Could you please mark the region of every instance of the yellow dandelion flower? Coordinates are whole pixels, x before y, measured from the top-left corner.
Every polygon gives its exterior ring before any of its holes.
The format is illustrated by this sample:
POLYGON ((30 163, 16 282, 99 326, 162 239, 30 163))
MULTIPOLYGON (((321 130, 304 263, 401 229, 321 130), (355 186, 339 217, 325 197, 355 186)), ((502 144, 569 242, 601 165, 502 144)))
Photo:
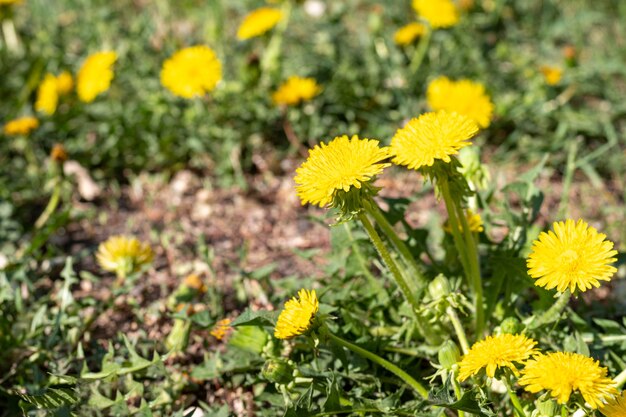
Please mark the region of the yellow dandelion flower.
POLYGON ((213 90, 222 77, 222 67, 213 50, 209 47, 200 45, 182 49, 177 52, 170 58, 164 62, 161 72, 161 84, 174 94, 187 99, 203 95, 213 90))
POLYGON ((218 321, 210 332, 210 334, 219 340, 222 340, 232 329, 231 325, 230 327, 231 320, 227 318, 218 321))
POLYGON ((432 81, 428 86, 427 91, 427 100, 430 107, 435 111, 442 110, 459 113, 472 119, 482 128, 488 127, 492 118, 494 107, 482 84, 465 79, 453 81, 443 75, 432 81))
POLYGON ((38 88, 37 97, 35 104, 35 109, 40 112, 44 113, 48 115, 53 115, 55 112, 57 107, 59 96, 56 77, 53 74, 47 73, 38 88))
POLYGON ((133 237, 121 236, 112 236, 100 245, 96 254, 96 258, 101 268, 107 271, 114 272, 121 278, 126 277, 128 274, 140 271, 145 266, 151 263, 153 259, 153 253, 150 245, 146 243, 142 243, 137 239, 133 237))
POLYGON ((459 20, 459 15, 456 5, 450 0, 413 0, 412 4, 414 9, 419 16, 428 21, 431 27, 435 29, 440 28, 447 28, 456 25, 459 20))
POLYGON ((237 32, 237 38, 240 40, 245 40, 262 35, 276 26, 283 16, 283 13, 277 9, 266 7, 262 7, 253 11, 246 16, 240 25, 237 32))
POLYGON ((561 68, 549 66, 541 66, 539 69, 542 74, 543 74, 546 84, 553 86, 559 83, 562 77, 563 71, 561 68))
POLYGON ((478 126, 470 119, 460 114, 443 111, 422 114, 417 118, 411 119, 405 126, 397 131, 391 140, 391 151, 394 156, 393 163, 406 166, 410 169, 418 169, 424 166, 432 166, 437 159, 446 162, 451 162, 451 156, 458 153, 458 150, 471 144, 468 140, 478 132, 478 126))
POLYGON ((77 77, 77 93, 80 100, 87 103, 91 102, 100 94, 106 92, 109 88, 114 75, 112 67, 117 59, 117 53, 110 51, 105 51, 92 54, 85 61, 78 72, 77 77))
MULTIPOLYGON (((470 209, 467 209, 465 212, 469 228, 471 232, 479 233, 484 231, 483 223, 480 214, 474 212, 470 209)), ((443 228, 448 233, 453 233, 448 221, 446 221, 443 228)))
POLYGON ((319 309, 319 304, 315 290, 309 291, 302 288, 298 293, 298 297, 294 297, 286 302, 278 318, 275 330, 274 337, 281 339, 289 339, 307 332, 312 326, 315 316, 319 309))
POLYGON ((626 417, 626 391, 622 391, 620 395, 618 395, 614 398, 609 400, 607 404, 600 406, 600 412, 607 417, 626 417))
POLYGON ((537 393, 543 390, 550 391, 550 395, 555 398, 559 404, 566 404, 574 392, 579 392, 587 403, 594 409, 603 405, 603 401, 609 399, 616 391, 613 381, 607 377, 607 369, 600 366, 598 362, 589 357, 575 353, 563 352, 555 352, 546 354, 541 354, 528 361, 522 371, 522 376, 518 381, 528 392, 537 393))
POLYGON ((202 294, 206 293, 208 290, 207 286, 204 283, 199 275, 195 274, 190 274, 185 277, 184 281, 184 285, 197 291, 202 294))
POLYGON ((427 28, 422 24, 417 22, 413 22, 399 28, 394 35, 394 42, 399 45, 404 46, 413 43, 416 39, 424 34, 427 28))
POLYGON ((477 374, 485 367, 487 377, 493 378, 497 369, 506 367, 510 369, 515 375, 519 374, 515 363, 523 363, 538 352, 535 346, 537 342, 520 334, 502 334, 494 336, 489 336, 483 340, 474 344, 466 355, 464 356, 459 364, 459 373, 458 380, 463 381, 472 376, 477 374))
POLYGON ((542 232, 532 246, 532 252, 527 260, 528 274, 536 280, 535 285, 549 289, 556 288, 560 293, 569 288, 572 292, 578 287, 581 291, 600 286, 600 281, 609 281, 617 269, 611 265, 616 259, 617 251, 613 250, 614 243, 605 239, 606 235, 600 233, 581 219, 576 222, 571 219, 562 222, 556 222, 552 224, 553 231, 542 232))
POLYGON ((319 93, 321 89, 315 79, 292 76, 287 81, 280 85, 277 91, 273 93, 272 98, 273 102, 277 105, 295 105, 301 102, 310 100, 319 93))
POLYGON ((24 0, 0 0, 0 5, 7 5, 18 4, 22 2, 24 0))
POLYGON ((39 121, 35 118, 30 116, 26 116, 12 120, 8 122, 4 125, 3 131, 5 135, 27 135, 33 130, 39 127, 39 121))
POLYGON ((67 71, 62 71, 56 78, 57 90, 59 95, 65 95, 69 94, 72 90, 74 86, 74 81, 72 75, 67 71))
POLYGON ((309 153, 307 160, 297 169, 294 180, 297 185, 296 191, 303 205, 309 203, 323 207, 332 204, 336 191, 341 190, 347 192, 353 187, 360 189, 363 183, 368 182, 390 164, 381 162, 391 155, 388 147, 379 147, 379 141, 370 139, 361 139, 355 135, 350 139, 345 135, 335 138, 327 144, 316 145, 309 153))

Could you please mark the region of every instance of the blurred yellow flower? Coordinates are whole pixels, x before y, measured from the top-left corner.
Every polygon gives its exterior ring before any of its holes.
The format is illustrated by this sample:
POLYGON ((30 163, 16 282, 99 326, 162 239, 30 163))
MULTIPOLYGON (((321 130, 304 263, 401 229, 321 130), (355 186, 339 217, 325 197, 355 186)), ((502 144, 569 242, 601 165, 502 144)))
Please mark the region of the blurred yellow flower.
POLYGON ((74 86, 74 81, 72 75, 67 71, 62 71, 56 78, 57 90, 59 95, 64 95, 69 94, 72 90, 74 86))
MULTIPOLYGON (((480 214, 474 212, 468 208, 465 212, 469 228, 471 232, 479 233, 484 231, 483 223, 480 214)), ((448 220, 446 221, 443 227, 447 233, 452 233, 452 230, 448 220)))
POLYGON ((419 169, 424 166, 432 166, 436 160, 451 162, 451 156, 458 153, 458 150, 471 144, 468 140, 478 132, 478 126, 470 119, 465 116, 455 113, 449 113, 445 111, 427 113, 412 119, 402 128, 397 131, 391 141, 391 151, 394 157, 393 163, 406 166, 410 169, 419 169))
POLYGON ((434 110, 446 110, 452 112, 456 112, 472 119, 482 128, 488 127, 492 116, 494 107, 482 84, 465 79, 453 81, 443 75, 430 82, 427 89, 427 100, 430 107, 434 110))
POLYGON ((184 285, 195 290, 199 293, 204 294, 209 290, 202 280, 199 275, 195 274, 190 274, 185 277, 184 281, 184 285))
POLYGON ((478 374, 481 369, 485 368, 487 376, 491 378, 495 376, 496 369, 504 367, 508 368, 517 376, 519 373, 515 364, 519 364, 523 363, 538 352, 535 346, 537 342, 520 334, 515 335, 511 334, 501 334, 494 336, 489 336, 483 340, 474 344, 466 355, 464 356, 459 364, 459 371, 458 380, 463 381, 474 375, 478 374))
POLYGON ((40 112, 44 113, 48 115, 53 115, 55 112, 57 107, 59 96, 57 84, 57 79, 53 74, 47 73, 38 88, 37 97, 35 104, 35 109, 40 112))
POLYGON ((546 84, 547 84, 552 86, 558 84, 561 80, 563 72, 561 68, 550 66, 541 66, 539 71, 543 74, 546 84))
POLYGON ((278 105, 295 105, 301 102, 310 100, 319 93, 321 89, 315 79, 292 76, 287 81, 280 85, 277 91, 273 93, 272 98, 273 102, 278 105))
POLYGON ((550 391, 550 395, 556 399, 559 404, 566 404, 569 400, 571 395, 578 391, 589 405, 595 409, 603 405, 603 401, 607 400, 616 393, 613 381, 607 377, 607 369, 600 366, 598 362, 591 358, 580 354, 567 352, 555 352, 546 354, 541 354, 526 362, 525 368, 521 371, 522 377, 517 381, 528 392, 537 393, 543 390, 550 391))
POLYGON ((4 125, 3 131, 5 135, 27 135, 33 130, 39 127, 39 121, 35 118, 30 116, 26 116, 12 120, 8 122, 4 125))
POLYGON ((413 22, 399 28, 394 35, 394 42, 399 45, 404 46, 413 43, 415 39, 424 34, 427 28, 421 23, 413 22))
POLYGON ((123 278, 132 273, 138 272, 145 266, 151 263, 153 259, 153 253, 150 245, 146 243, 142 243, 137 239, 133 237, 123 236, 112 236, 100 245, 96 254, 96 258, 101 268, 107 271, 115 272, 119 278, 123 278))
POLYGON ((600 412, 607 417, 626 417, 626 391, 623 391, 613 399, 609 400, 607 404, 600 406, 600 412))
POLYGON ((237 32, 237 38, 240 40, 245 40, 262 35, 276 26, 278 22, 282 19, 283 13, 277 9, 267 7, 263 7, 255 10, 248 14, 240 25, 237 32))
POLYGON ((527 260, 528 274, 536 280, 535 285, 549 289, 556 288, 560 293, 569 288, 573 293, 577 287, 582 291, 600 286, 600 281, 609 281, 617 269, 610 265, 616 261, 617 251, 613 250, 614 243, 605 239, 606 235, 600 233, 581 219, 576 222, 572 218, 562 222, 555 222, 552 226, 554 231, 542 232, 537 240, 533 242, 532 251, 527 260))
POLYGON ((298 293, 298 298, 294 297, 286 302, 278 318, 275 330, 274 336, 280 339, 289 339, 305 333, 310 329, 319 308, 319 304, 315 290, 309 291, 305 289, 301 289, 298 293))
POLYGON ((161 84, 177 96, 189 99, 197 96, 201 96, 213 90, 221 79, 222 75, 222 67, 213 50, 206 46, 201 45, 184 48, 178 51, 170 58, 164 62, 161 72, 161 84))
POLYGON ((450 0, 413 0, 412 4, 414 9, 419 16, 428 21, 431 27, 435 29, 440 28, 445 28, 453 26, 459 22, 459 14, 455 4, 450 0))
POLYGON ((221 340, 229 333, 232 327, 230 326, 231 320, 227 318, 218 321, 210 332, 210 334, 216 338, 216 339, 221 340))
POLYGON ((0 0, 0 5, 5 5, 18 4, 22 2, 24 0, 0 0))
POLYGON ((300 198, 303 205, 309 203, 323 207, 331 204, 337 190, 349 191, 352 187, 361 188, 363 183, 368 182, 390 164, 381 162, 390 156, 389 147, 379 147, 379 141, 370 139, 361 139, 355 135, 350 139, 345 135, 335 138, 327 144, 316 145, 309 153, 307 160, 297 169, 294 180, 296 184, 296 193, 300 198))
POLYGON ((92 54, 87 58, 78 72, 77 77, 77 93, 80 100, 87 103, 91 102, 100 94, 108 90, 114 75, 112 67, 117 59, 117 53, 110 51, 105 51, 92 54))

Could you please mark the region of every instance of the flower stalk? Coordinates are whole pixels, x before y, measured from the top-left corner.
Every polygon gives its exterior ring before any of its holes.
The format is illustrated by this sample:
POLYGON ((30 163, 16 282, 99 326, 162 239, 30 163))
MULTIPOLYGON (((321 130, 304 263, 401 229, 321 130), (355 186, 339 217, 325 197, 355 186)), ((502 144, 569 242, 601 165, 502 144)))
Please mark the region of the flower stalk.
POLYGON ((432 28, 426 24, 426 28, 423 35, 421 37, 417 47, 411 60, 410 67, 411 74, 415 75, 419 69, 423 61, 429 45, 432 32, 432 28))

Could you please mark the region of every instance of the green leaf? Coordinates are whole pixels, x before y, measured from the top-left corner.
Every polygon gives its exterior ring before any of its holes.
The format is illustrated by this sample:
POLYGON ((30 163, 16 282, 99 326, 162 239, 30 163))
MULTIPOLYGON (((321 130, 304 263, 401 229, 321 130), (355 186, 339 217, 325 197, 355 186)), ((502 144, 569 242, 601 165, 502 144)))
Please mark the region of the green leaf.
POLYGON ((434 403, 433 406, 443 407, 468 412, 480 417, 493 417, 497 415, 486 408, 480 405, 478 401, 476 401, 474 394, 470 390, 463 395, 461 399, 455 402, 451 403, 434 403))
POLYGON ((39 409, 51 410, 65 406, 69 406, 78 402, 78 398, 74 389, 67 387, 61 387, 57 388, 46 388, 42 394, 31 395, 27 394, 13 393, 24 401, 39 409))
POLYGON ((247 308, 244 312, 235 319, 231 324, 232 327, 243 326, 241 325, 260 326, 275 326, 278 316, 281 313, 278 311, 267 311, 263 310, 259 311, 253 311, 247 308))

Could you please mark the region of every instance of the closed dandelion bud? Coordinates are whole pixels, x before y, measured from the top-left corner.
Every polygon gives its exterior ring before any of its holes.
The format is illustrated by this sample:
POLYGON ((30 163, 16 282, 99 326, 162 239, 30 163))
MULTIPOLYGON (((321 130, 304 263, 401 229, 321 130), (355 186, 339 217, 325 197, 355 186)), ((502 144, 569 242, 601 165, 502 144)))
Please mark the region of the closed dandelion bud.
POLYGON ((447 340, 442 346, 438 352, 438 356, 439 364, 444 368, 449 370, 456 364, 460 361, 461 357, 460 351, 455 342, 451 340, 447 340))
POLYGON ((189 338, 191 327, 191 321, 188 320, 176 319, 173 327, 165 342, 167 349, 173 352, 181 352, 185 351, 188 345, 189 338))
POLYGON ((260 328, 255 326, 237 326, 229 341, 229 345, 248 351, 255 354, 261 354, 263 351, 268 340, 268 334, 260 328))
POLYGON ((294 368, 286 361, 282 359, 268 359, 265 363, 262 369, 262 376, 266 379, 272 382, 279 384, 286 384, 290 383, 293 379, 293 374, 294 368))
POLYGON ((560 411, 560 407, 556 402, 549 399, 544 400, 537 400, 536 405, 539 417, 554 417, 559 415, 560 411))
POLYGON ((516 334, 520 333, 523 329, 521 322, 517 318, 513 317, 507 317, 502 321, 500 325, 500 329, 501 333, 506 334, 516 334))
POLYGON ((451 293, 451 289, 450 284, 447 278, 443 275, 439 275, 428 285, 428 290, 431 296, 434 300, 446 297, 451 293))

